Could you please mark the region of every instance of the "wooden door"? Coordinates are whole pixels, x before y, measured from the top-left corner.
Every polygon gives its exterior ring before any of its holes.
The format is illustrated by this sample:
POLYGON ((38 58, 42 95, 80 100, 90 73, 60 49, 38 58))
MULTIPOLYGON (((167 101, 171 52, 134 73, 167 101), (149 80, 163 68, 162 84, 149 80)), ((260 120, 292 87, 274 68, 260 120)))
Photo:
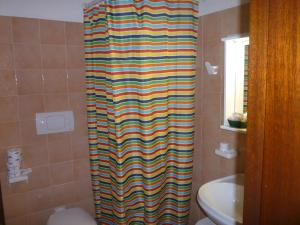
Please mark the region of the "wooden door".
POLYGON ((250 24, 250 53, 249 122, 247 137, 245 196, 244 219, 244 225, 300 225, 300 0, 251 0, 250 24))
POLYGON ((0 186, 0 225, 4 225, 4 220, 5 222, 4 215, 4 214, 2 202, 2 196, 1 187, 1 183, 0 186))

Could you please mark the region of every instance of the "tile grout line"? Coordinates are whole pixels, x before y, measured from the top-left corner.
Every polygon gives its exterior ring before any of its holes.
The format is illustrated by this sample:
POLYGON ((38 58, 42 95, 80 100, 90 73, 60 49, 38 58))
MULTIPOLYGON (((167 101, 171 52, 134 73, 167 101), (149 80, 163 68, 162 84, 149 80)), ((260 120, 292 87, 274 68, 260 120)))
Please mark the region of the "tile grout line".
MULTIPOLYGON (((43 108, 43 112, 46 112, 45 95, 45 72, 42 46, 41 29, 41 19, 38 19, 38 28, 39 42, 40 56, 41 70, 40 68, 42 75, 41 73, 42 81, 42 94, 41 92, 42 98, 43 108)), ((49 143, 49 139, 48 135, 45 135, 45 147, 47 154, 47 164, 46 164, 49 175, 49 182, 51 185, 52 181, 52 177, 50 174, 50 156, 48 147, 49 143)), ((37 133, 36 135, 38 135, 37 133)), ((49 185, 48 186, 49 188, 49 185)))
MULTIPOLYGON (((10 17, 10 34, 11 38, 10 42, 12 47, 13 68, 14 77, 15 81, 16 88, 17 106, 17 121, 14 122, 17 123, 18 128, 19 144, 15 145, 15 147, 21 147, 22 149, 23 140, 22 135, 21 124, 20 117, 21 119, 20 112, 20 105, 19 90, 19 83, 17 75, 16 64, 15 45, 14 39, 13 24, 13 17, 10 17)), ((6 147, 7 150, 12 147, 6 147)))

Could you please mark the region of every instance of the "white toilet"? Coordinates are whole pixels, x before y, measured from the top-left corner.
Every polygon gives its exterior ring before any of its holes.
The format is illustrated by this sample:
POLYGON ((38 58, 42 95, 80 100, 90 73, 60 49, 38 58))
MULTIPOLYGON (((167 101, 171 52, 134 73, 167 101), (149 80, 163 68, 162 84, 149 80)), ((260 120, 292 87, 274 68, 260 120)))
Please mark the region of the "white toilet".
MULTIPOLYGON (((95 221, 87 212, 80 208, 71 208, 67 209, 63 208, 57 208, 54 213, 50 216, 48 220, 47 225, 98 225, 95 221)), ((195 225, 215 225, 212 221, 207 218, 198 221, 195 225)))
POLYGON ((212 222, 209 218, 205 218, 200 220, 194 225, 216 225, 216 224, 212 222))
POLYGON ((48 220, 47 225, 97 225, 96 221, 90 216, 87 212, 80 208, 71 208, 67 209, 63 208, 57 208, 54 213, 50 216, 48 220))

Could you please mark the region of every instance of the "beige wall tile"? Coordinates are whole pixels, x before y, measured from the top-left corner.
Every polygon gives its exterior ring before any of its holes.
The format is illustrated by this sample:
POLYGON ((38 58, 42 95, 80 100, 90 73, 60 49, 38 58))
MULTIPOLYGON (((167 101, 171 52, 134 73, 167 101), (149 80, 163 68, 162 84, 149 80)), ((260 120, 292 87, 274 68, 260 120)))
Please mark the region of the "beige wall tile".
POLYGON ((78 181, 73 184, 75 188, 76 200, 79 201, 86 199, 90 199, 93 198, 93 194, 92 190, 91 181, 89 180, 84 180, 82 181, 78 181))
POLYGON ((203 23, 202 28, 203 26, 203 34, 204 42, 203 44, 205 45, 210 42, 217 43, 220 41, 221 31, 221 22, 222 18, 220 12, 216 12, 218 13, 214 13, 201 17, 203 23))
POLYGON ((0 69, 9 69, 13 68, 13 49, 11 44, 0 44, 0 69))
POLYGON ((215 124, 213 123, 218 123, 217 127, 219 128, 221 124, 221 98, 220 94, 212 93, 208 93, 206 94, 205 95, 205 99, 203 99, 203 105, 204 103, 203 112, 203 117, 204 123, 210 123, 215 124))
POLYGON ((89 180, 90 178, 90 167, 89 160, 87 159, 77 159, 79 160, 74 160, 74 175, 76 180, 89 180))
POLYGON ((79 23, 67 22, 66 25, 66 36, 67 44, 70 45, 82 45, 84 44, 83 39, 84 41, 84 29, 83 24, 79 23))
POLYGON ((14 51, 15 65, 16 69, 40 69, 42 64, 41 63, 41 53, 40 46, 36 44, 35 45, 31 44, 15 44, 14 47, 14 51))
POLYGON ((77 140, 83 139, 87 137, 88 135, 87 118, 78 116, 75 115, 75 130, 71 133, 71 137, 72 141, 77 140))
POLYGON ((45 110, 49 112, 54 111, 62 111, 70 109, 69 103, 69 99, 67 94, 45 94, 44 97, 45 110))
POLYGON ((44 80, 44 89, 45 93, 63 93, 67 92, 67 75, 66 71, 62 69, 60 70, 55 69, 49 70, 49 69, 44 71, 44 76, 43 74, 44 80))
POLYGON ((50 171, 49 167, 46 163, 45 165, 32 168, 32 172, 29 176, 28 190, 34 190, 47 187, 51 184, 50 171))
POLYGON ((35 114, 38 113, 44 112, 44 108, 43 97, 42 95, 21 95, 23 96, 19 96, 19 107, 20 119, 21 121, 26 120, 35 120, 35 114))
POLYGON ((73 159, 85 159, 89 157, 89 153, 88 144, 87 138, 83 138, 82 140, 73 140, 71 146, 73 157, 73 159))
POLYGON ((242 5, 241 7, 237 7, 226 10, 222 12, 221 31, 223 36, 226 36, 236 34, 242 34, 249 33, 249 24, 250 26, 249 19, 249 4, 245 4, 247 5, 242 5))
POLYGON ((20 128, 19 124, 15 122, 10 122, 12 123, 0 123, 0 147, 4 147, 20 145, 21 144, 20 133, 20 128))
POLYGON ((26 216, 16 216, 15 218, 11 219, 7 219, 6 224, 7 225, 32 225, 29 222, 27 214, 26 216))
POLYGON ((84 59, 84 47, 82 46, 68 46, 67 49, 67 68, 70 69, 83 69, 85 68, 84 59))
MULTIPOLYGON (((205 45, 203 47, 203 54, 204 60, 209 62, 213 65, 217 65, 219 66, 223 64, 224 57, 223 56, 224 52, 223 47, 224 49, 224 44, 221 40, 221 36, 220 39, 216 42, 210 42, 212 41, 205 43, 205 45)), ((205 75, 208 75, 206 69, 206 68, 204 69, 205 75)), ((219 69, 218 74, 224 72, 220 69, 219 69)))
POLYGON ((51 172, 52 184, 55 185, 60 184, 64 184, 73 181, 75 177, 74 176, 74 168, 73 161, 69 161, 67 162, 51 164, 51 172))
POLYGON ((0 68, 0 96, 3 97, 3 96, 16 95, 17 93, 17 80, 15 74, 13 70, 1 70, 0 68))
POLYGON ((4 44, 12 43, 12 26, 11 28, 12 21, 11 17, 4 16, 0 16, 0 43, 6 43, 4 44))
POLYGON ((44 44, 65 44, 65 22, 58 21, 44 20, 40 20, 41 38, 41 43, 44 44))
POLYGON ((46 146, 46 142, 43 142, 43 141, 39 143, 35 143, 32 145, 26 145, 22 146, 23 158, 24 163, 26 167, 30 167, 30 168, 43 165, 47 165, 48 163, 48 152, 46 146))
POLYGON ((74 109, 74 112, 78 117, 85 118, 87 117, 86 100, 86 93, 82 92, 83 93, 71 93, 69 94, 70 102, 70 106, 73 111, 74 109))
POLYGON ((33 145, 37 143, 45 142, 46 140, 46 136, 44 135, 37 135, 36 131, 35 120, 26 120, 20 122, 21 132, 22 145, 33 145))
POLYGON ((53 140, 50 139, 50 136, 49 138, 47 146, 48 151, 49 155, 49 159, 50 163, 54 163, 68 161, 73 159, 70 143, 70 136, 66 134, 62 134, 60 135, 56 135, 57 137, 53 140))
POLYGON ((52 200, 55 208, 56 207, 63 205, 69 204, 76 201, 77 198, 76 194, 76 188, 75 183, 71 182, 69 183, 64 184, 60 185, 54 186, 53 185, 52 192, 53 195, 52 200))
POLYGON ((16 96, 11 96, 7 97, 0 97, 0 123, 11 122, 17 122, 18 120, 18 97, 16 96))
POLYGON ((50 209, 46 209, 46 210, 39 211, 32 213, 28 215, 28 220, 30 225, 46 225, 49 217, 54 211, 55 210, 50 209))
POLYGON ((35 94, 42 94, 43 92, 43 81, 42 70, 38 70, 40 69, 36 70, 17 70, 16 73, 17 78, 18 82, 18 94, 22 95, 35 94))
POLYGON ((35 44, 39 43, 40 38, 39 33, 39 22, 37 19, 21 18, 16 17, 12 18, 12 25, 13 37, 13 41, 16 43, 20 42, 23 43, 35 43, 35 44))
POLYGON ((26 193, 28 190, 28 184, 25 182, 20 182, 12 184, 10 184, 8 183, 7 172, 5 171, 6 172, 1 172, 0 176, 1 182, 1 189, 2 195, 3 197, 7 197, 15 194, 26 193))
POLYGON ((79 70, 68 70, 69 82, 69 87, 68 87, 70 92, 81 92, 85 93, 86 89, 85 80, 85 71, 83 70, 77 69, 79 70))
POLYGON ((65 67, 65 57, 66 55, 65 50, 65 46, 63 45, 42 45, 42 56, 43 68, 46 69, 64 69, 65 67))
POLYGON ((26 215, 28 211, 27 210, 28 199, 27 198, 27 193, 19 193, 21 194, 16 194, 6 197, 4 197, 4 208, 5 214, 7 219, 11 219, 22 216, 26 215))
POLYGON ((7 149, 3 148, 0 148, 0 173, 5 172, 6 172, 7 168, 6 170, 7 167, 6 166, 7 152, 6 153, 7 149))
POLYGON ((42 189, 40 189, 31 191, 27 193, 28 195, 28 202, 30 202, 27 207, 28 207, 29 211, 30 212, 32 213, 48 209, 52 208, 54 204, 53 205, 52 196, 53 198, 52 188, 50 187, 42 189))

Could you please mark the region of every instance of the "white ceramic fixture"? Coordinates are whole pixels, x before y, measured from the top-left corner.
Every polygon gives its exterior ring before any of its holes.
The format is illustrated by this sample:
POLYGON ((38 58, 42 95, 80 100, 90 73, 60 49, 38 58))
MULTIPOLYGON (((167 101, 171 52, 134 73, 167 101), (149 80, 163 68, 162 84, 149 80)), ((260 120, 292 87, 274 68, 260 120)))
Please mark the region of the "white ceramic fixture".
POLYGON ((224 158, 228 159, 232 159, 236 157, 238 153, 237 152, 235 149, 230 148, 229 144, 227 143, 222 143, 221 141, 219 148, 215 150, 215 154, 224 158))
POLYGON ((236 175, 230 176, 215 180, 211 182, 205 184, 199 189, 197 198, 200 205, 210 219, 219 225, 243 225, 243 211, 244 189, 244 174, 238 174, 236 175))
POLYGON ((36 113, 36 127, 37 133, 38 135, 45 134, 54 133, 69 132, 74 130, 74 115, 72 111, 62 111, 60 112, 52 112, 40 113, 36 113))
POLYGON ((56 208, 54 213, 50 216, 47 222, 47 225, 97 225, 96 221, 84 210, 80 208, 71 208, 67 209, 63 206, 59 206, 61 207, 56 208))

